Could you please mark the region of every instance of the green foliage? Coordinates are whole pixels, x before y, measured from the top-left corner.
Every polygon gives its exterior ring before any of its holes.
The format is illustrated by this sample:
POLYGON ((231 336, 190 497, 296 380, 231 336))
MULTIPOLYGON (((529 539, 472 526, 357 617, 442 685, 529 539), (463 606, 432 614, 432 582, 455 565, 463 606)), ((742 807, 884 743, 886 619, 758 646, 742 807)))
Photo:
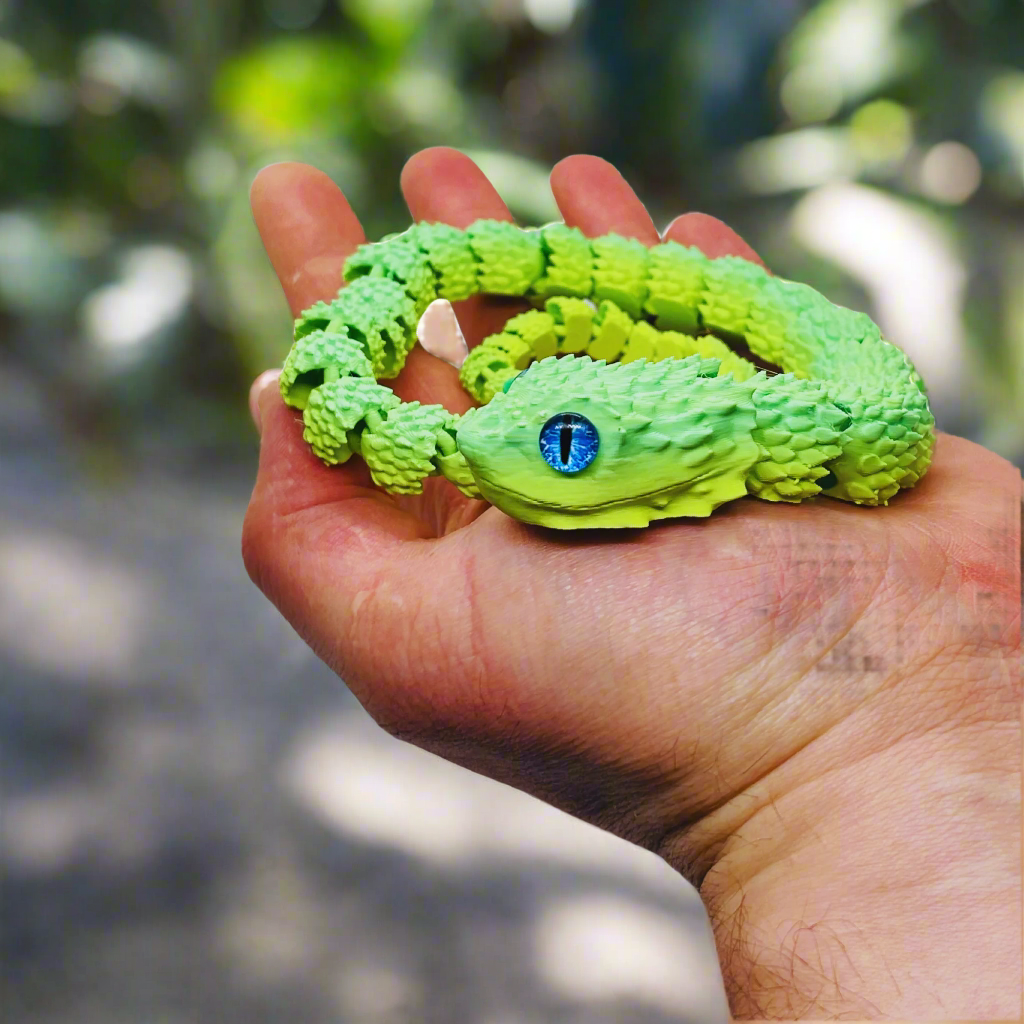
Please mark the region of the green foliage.
POLYGON ((382 48, 400 50, 409 45, 431 12, 432 0, 340 0, 340 6, 350 19, 364 31, 369 38, 382 48))
POLYGON ((250 146, 257 148, 288 143, 300 139, 336 134, 352 129, 360 90, 371 66, 355 47, 330 38, 282 37, 227 60, 218 74, 214 97, 217 110, 250 146))

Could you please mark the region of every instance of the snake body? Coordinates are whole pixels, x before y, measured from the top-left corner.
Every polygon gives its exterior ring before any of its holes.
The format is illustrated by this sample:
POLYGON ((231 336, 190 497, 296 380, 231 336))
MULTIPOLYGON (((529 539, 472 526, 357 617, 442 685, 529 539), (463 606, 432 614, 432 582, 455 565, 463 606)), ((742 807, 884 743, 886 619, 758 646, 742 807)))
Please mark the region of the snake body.
POLYGON ((710 260, 697 249, 669 241, 652 247, 612 234, 592 239, 560 223, 533 230, 481 219, 464 230, 427 223, 356 250, 343 267, 346 284, 332 301, 318 303, 300 315, 279 382, 285 402, 303 411, 304 437, 324 463, 339 465, 356 453, 366 462, 375 483, 391 493, 420 493, 424 477, 441 474, 467 495, 485 498, 514 518, 557 528, 646 526, 652 520, 675 516, 706 516, 724 502, 747 495, 775 502, 797 502, 823 495, 866 506, 885 505, 898 491, 915 485, 930 464, 935 428, 922 381, 905 353, 884 339, 870 317, 833 304, 808 286, 771 276, 759 265, 732 255, 710 260), (481 406, 458 416, 437 405, 404 403, 378 380, 396 377, 415 343, 419 317, 436 298, 458 301, 480 293, 524 297, 534 306, 472 350, 460 368, 460 381, 481 406), (771 375, 735 353, 719 336, 742 336, 751 352, 785 371, 771 375))

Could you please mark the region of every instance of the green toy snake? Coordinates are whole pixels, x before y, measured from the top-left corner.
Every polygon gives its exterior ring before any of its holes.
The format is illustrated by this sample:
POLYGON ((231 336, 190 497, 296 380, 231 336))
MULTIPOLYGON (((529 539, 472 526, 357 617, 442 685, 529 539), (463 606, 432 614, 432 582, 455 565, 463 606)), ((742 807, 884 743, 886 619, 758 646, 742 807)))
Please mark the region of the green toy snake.
POLYGON ((304 412, 305 438, 324 462, 337 465, 357 453, 366 462, 375 483, 391 493, 418 494, 426 476, 441 474, 468 496, 482 497, 518 520, 556 528, 643 527, 654 519, 707 515, 724 502, 749 494, 768 501, 798 502, 822 494, 862 505, 879 506, 921 478, 931 459, 935 427, 921 380, 905 353, 883 339, 869 316, 836 306, 809 287, 770 276, 761 266, 737 257, 706 258, 699 250, 668 242, 652 247, 612 234, 594 240, 560 223, 528 231, 505 222, 480 220, 464 230, 427 223, 358 249, 344 265, 345 286, 331 303, 318 303, 300 316, 279 383, 286 403, 304 412), (437 405, 404 402, 376 380, 396 377, 417 340, 417 326, 446 315, 453 331, 459 331, 449 303, 480 293, 527 297, 537 308, 514 317, 457 363, 464 388, 483 405, 459 416, 437 405), (786 372, 770 375, 735 353, 713 332, 742 336, 751 352, 786 372))

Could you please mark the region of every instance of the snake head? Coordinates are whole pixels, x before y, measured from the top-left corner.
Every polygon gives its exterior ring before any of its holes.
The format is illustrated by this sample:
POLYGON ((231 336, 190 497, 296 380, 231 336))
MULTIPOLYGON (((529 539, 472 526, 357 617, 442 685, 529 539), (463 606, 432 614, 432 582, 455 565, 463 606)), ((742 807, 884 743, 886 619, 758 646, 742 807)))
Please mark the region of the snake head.
POLYGON ((738 386, 731 377, 717 378, 718 361, 699 358, 608 365, 585 357, 564 356, 535 363, 458 427, 457 442, 482 495, 502 511, 522 521, 563 529, 587 527, 643 527, 652 520, 676 515, 707 516, 721 502, 746 494, 745 475, 758 456, 752 437, 753 412, 748 389, 738 386))

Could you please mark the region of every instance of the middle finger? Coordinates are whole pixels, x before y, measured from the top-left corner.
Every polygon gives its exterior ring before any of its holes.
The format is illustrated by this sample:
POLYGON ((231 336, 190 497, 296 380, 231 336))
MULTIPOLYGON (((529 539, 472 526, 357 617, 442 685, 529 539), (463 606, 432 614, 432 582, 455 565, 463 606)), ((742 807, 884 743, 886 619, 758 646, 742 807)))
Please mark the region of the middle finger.
POLYGON ((661 240, 648 211, 618 170, 604 159, 588 155, 576 155, 565 158, 553 168, 550 180, 552 191, 566 224, 579 228, 588 238, 613 233, 636 239, 648 246, 658 244, 661 240))

